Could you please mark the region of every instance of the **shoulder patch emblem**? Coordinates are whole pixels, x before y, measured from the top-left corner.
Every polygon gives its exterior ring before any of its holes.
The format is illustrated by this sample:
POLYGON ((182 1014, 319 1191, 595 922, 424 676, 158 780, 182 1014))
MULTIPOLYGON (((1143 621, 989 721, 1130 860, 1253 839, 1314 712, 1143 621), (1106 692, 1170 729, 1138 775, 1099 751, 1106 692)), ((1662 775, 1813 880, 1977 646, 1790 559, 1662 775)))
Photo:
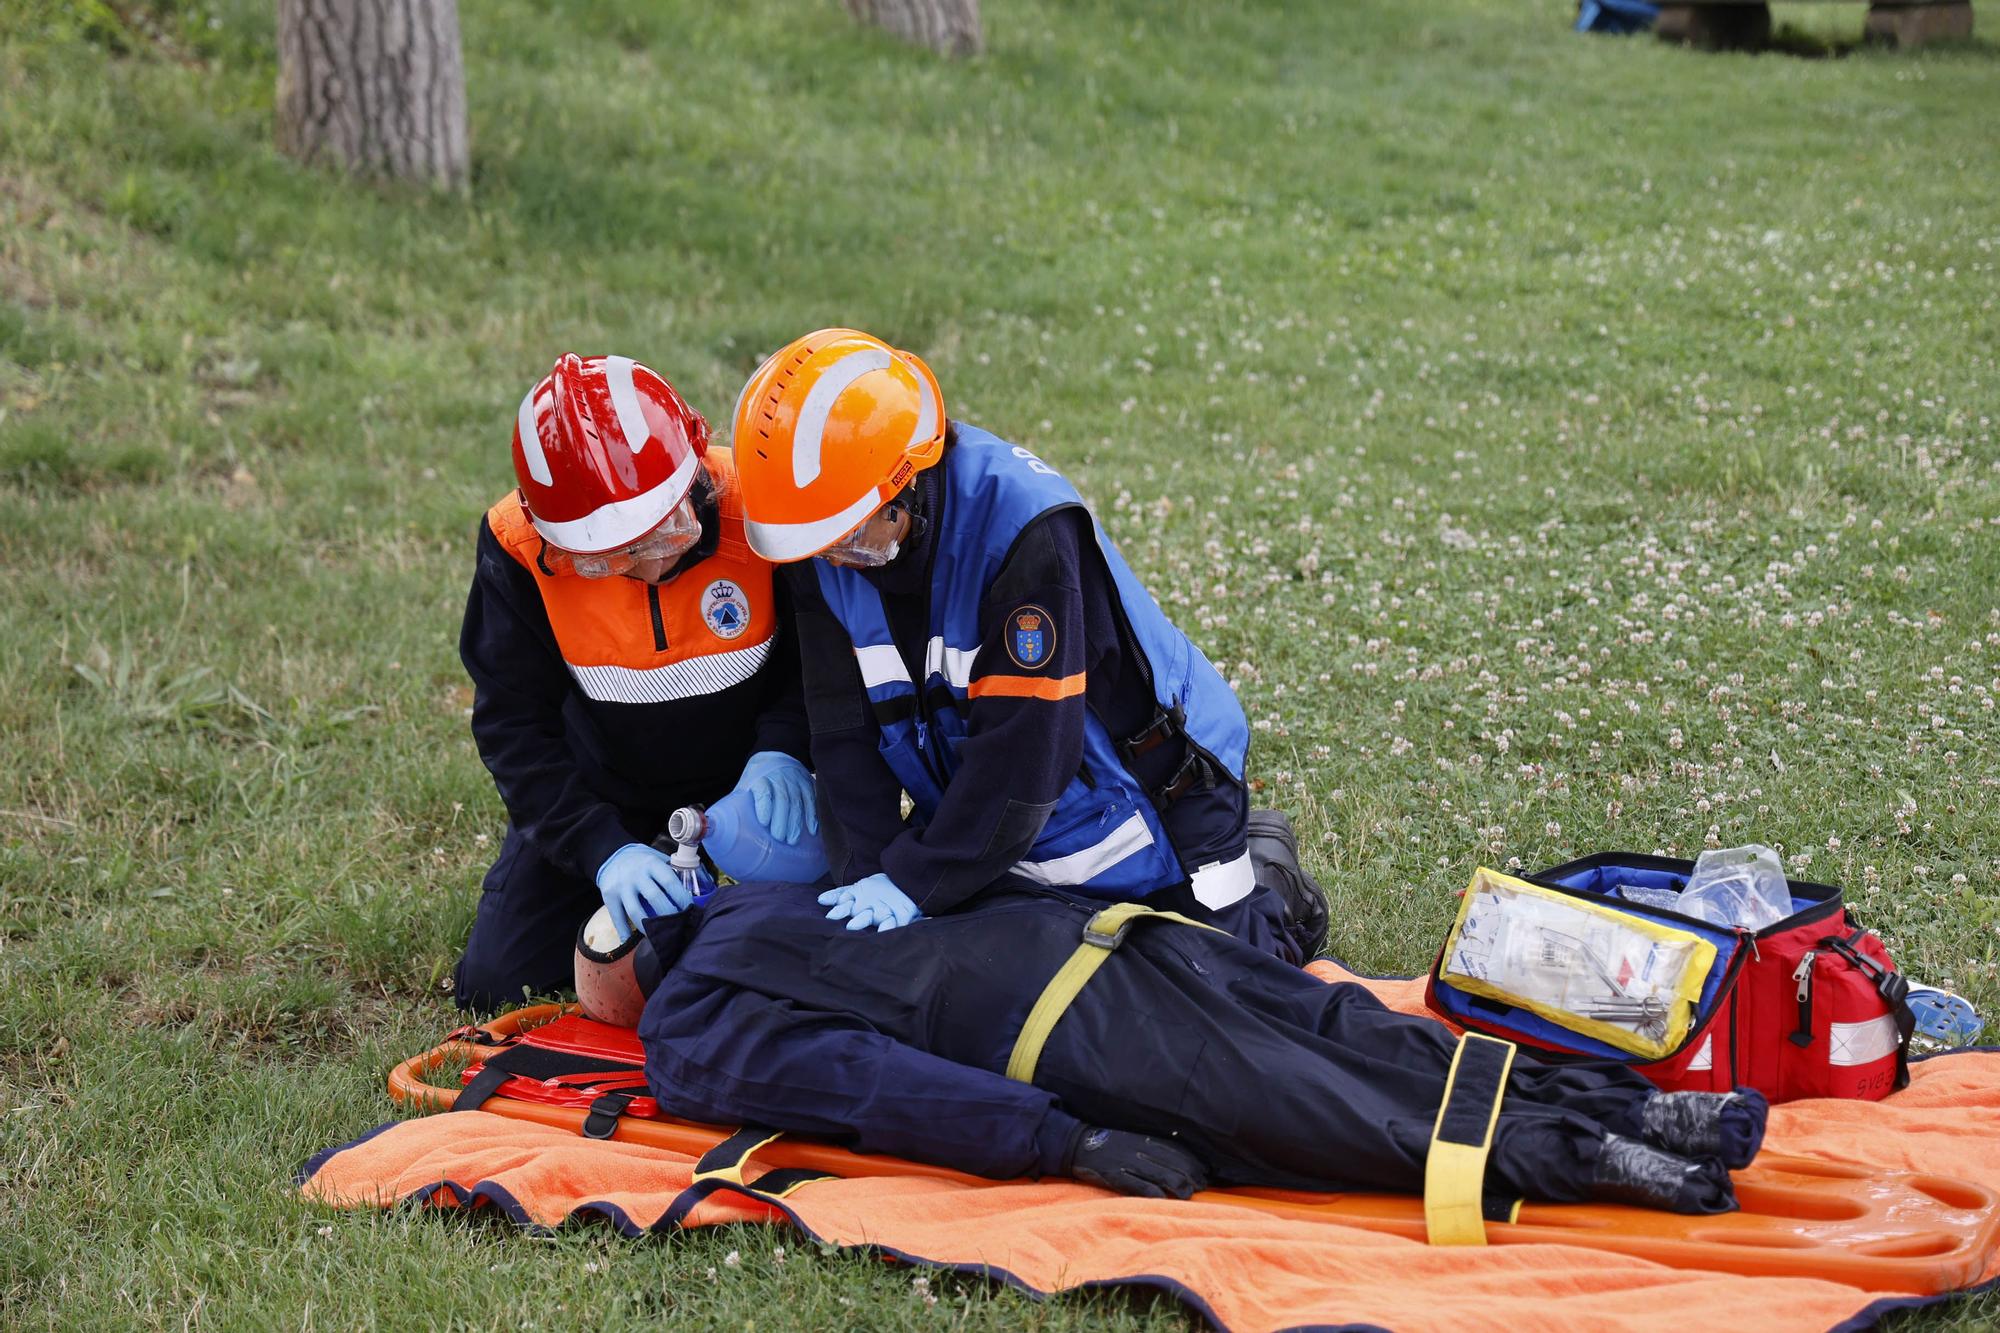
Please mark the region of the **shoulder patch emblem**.
POLYGON ((736 639, 748 629, 751 617, 749 600, 739 585, 732 580, 720 579, 709 584, 702 594, 700 608, 703 620, 713 634, 725 640, 736 639))
POLYGON ((1009 615, 1006 647, 1009 655, 1016 665, 1028 670, 1040 669, 1052 659, 1056 641, 1056 629, 1052 617, 1041 607, 1030 604, 1021 607, 1009 615))

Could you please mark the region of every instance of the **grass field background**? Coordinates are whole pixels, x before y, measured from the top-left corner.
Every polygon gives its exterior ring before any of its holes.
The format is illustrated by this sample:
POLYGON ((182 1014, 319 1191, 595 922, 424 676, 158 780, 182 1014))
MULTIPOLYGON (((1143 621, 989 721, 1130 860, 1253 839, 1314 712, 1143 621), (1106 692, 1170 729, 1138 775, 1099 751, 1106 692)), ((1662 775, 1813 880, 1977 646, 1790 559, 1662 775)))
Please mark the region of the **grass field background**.
MULTIPOLYGON (((778 1231, 740 1230, 635 1246, 590 1227, 542 1239, 459 1218, 331 1215, 292 1200, 291 1169, 388 1116, 382 1071, 455 1021, 441 992, 503 819, 470 741, 455 639, 477 516, 510 485, 506 444, 518 395, 562 351, 629 353, 659 368, 719 423, 760 355, 806 328, 852 322, 924 353, 956 415, 1034 448, 1079 481, 1141 574, 1241 690, 1262 800, 1290 810, 1334 906, 1334 951, 1369 971, 1422 967, 1475 864, 1543 864, 1594 850, 1772 842, 1803 876, 1843 883, 1907 968, 2000 1012, 2000 443, 2000 5, 1979 4, 1977 44, 1838 59, 1720 56, 1568 34, 1556 0, 1220 4, 987 1, 988 55, 953 67, 851 25, 832 0, 484 2, 462 6, 476 174, 468 198, 415 196, 346 184, 274 154, 271 4, 0 0, 0 1300, 0 1324, 23 1327, 597 1327, 1180 1327, 1177 1310, 1104 1294, 1037 1306, 1004 1291, 817 1252, 778 1231)), ((1859 6, 1779 6, 1803 48, 1860 26, 1859 6)), ((2000 1312, 1989 1298, 1916 1322, 1983 1324, 2000 1312)))

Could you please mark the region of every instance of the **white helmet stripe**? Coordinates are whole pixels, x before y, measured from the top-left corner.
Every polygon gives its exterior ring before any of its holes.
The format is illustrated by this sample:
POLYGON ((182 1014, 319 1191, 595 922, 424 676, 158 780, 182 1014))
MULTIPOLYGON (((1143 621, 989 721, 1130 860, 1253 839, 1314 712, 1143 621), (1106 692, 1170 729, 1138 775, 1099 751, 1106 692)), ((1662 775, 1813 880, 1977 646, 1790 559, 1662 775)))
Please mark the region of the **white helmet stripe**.
POLYGON ((823 432, 828 418, 840 395, 857 380, 868 373, 888 368, 892 363, 891 352, 880 348, 867 348, 848 353, 825 370, 807 395, 794 428, 792 461, 795 486, 803 490, 820 475, 823 432))
POLYGON ((593 554, 620 549, 651 532, 692 488, 695 470, 703 466, 691 450, 669 478, 644 494, 606 503, 583 517, 567 521, 533 516, 534 527, 550 544, 571 552, 593 554))
POLYGON ((535 406, 536 392, 532 387, 522 400, 517 411, 517 430, 530 476, 541 485, 553 485, 553 476, 539 436, 535 406))
POLYGON ((936 430, 939 404, 928 383, 921 374, 917 376, 920 403, 918 419, 907 447, 914 447, 930 439, 936 430))
POLYGON ((614 409, 627 445, 635 456, 642 450, 651 434, 634 383, 633 372, 635 363, 632 359, 619 356, 605 356, 604 361, 607 384, 614 409))
POLYGON ((841 512, 821 520, 799 523, 763 523, 745 518, 745 529, 748 542, 754 552, 762 558, 778 563, 796 561, 813 556, 852 532, 887 500, 878 489, 871 489, 841 512))

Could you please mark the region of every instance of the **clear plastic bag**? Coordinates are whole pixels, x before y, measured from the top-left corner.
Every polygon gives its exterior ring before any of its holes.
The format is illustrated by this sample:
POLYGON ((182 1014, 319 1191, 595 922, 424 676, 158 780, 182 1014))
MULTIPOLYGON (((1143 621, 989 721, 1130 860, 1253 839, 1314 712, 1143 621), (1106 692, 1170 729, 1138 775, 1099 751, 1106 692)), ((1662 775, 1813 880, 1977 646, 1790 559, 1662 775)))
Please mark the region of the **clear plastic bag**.
POLYGON ((1620 883, 1616 888, 1617 895, 1625 900, 1664 910, 1679 910, 1680 890, 1620 883))
POLYGON ((1781 859, 1776 851, 1762 845, 1755 844, 1705 852, 1699 857, 1686 889, 1680 894, 1676 911, 1717 925, 1758 931, 1791 916, 1793 907, 1781 859))

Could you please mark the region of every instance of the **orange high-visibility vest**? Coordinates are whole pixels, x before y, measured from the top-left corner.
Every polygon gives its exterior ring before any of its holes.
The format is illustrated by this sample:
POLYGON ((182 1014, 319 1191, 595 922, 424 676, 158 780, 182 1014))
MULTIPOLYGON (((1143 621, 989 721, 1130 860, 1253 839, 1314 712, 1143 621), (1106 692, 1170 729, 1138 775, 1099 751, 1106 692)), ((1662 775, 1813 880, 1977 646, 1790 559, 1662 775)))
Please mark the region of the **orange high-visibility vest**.
POLYGON ((661 703, 716 693, 750 679, 770 658, 778 631, 773 596, 773 567, 750 550, 746 540, 731 450, 711 446, 703 460, 716 494, 721 528, 714 553, 667 584, 654 586, 629 578, 586 579, 572 574, 552 575, 542 564, 543 540, 532 525, 516 491, 492 507, 486 520, 502 548, 535 577, 561 655, 582 693, 592 700, 616 703, 661 703))

